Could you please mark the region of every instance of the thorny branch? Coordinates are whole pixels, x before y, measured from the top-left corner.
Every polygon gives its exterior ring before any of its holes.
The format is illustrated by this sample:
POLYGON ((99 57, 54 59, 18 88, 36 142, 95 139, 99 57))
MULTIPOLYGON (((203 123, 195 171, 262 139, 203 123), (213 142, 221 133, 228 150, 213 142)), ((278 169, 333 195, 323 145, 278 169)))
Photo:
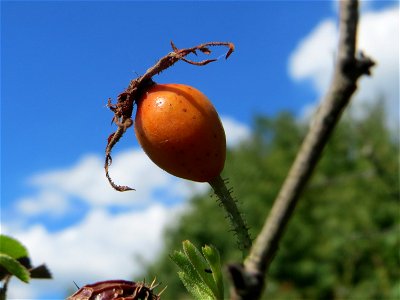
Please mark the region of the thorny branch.
POLYGON ((114 133, 109 136, 107 146, 105 152, 105 164, 104 166, 107 179, 113 188, 118 191, 124 191, 135 190, 127 186, 118 185, 114 183, 109 174, 109 167, 112 162, 111 152, 116 143, 119 141, 128 128, 132 126, 133 122, 132 117, 133 108, 135 103, 140 96, 142 91, 150 85, 153 84, 152 77, 160 73, 164 70, 170 67, 178 61, 181 60, 187 63, 198 66, 202 66, 217 60, 215 59, 208 59, 200 61, 195 61, 185 58, 190 54, 195 54, 199 51, 205 54, 211 54, 209 47, 222 46, 228 47, 228 50, 225 56, 226 60, 234 50, 234 44, 229 42, 212 42, 204 43, 190 48, 178 49, 172 41, 171 44, 173 51, 163 57, 152 67, 147 70, 145 74, 131 81, 127 89, 118 96, 116 104, 112 104, 110 98, 107 105, 114 113, 112 121, 119 127, 114 133))
POLYGON ((231 299, 260 299, 265 283, 265 278, 270 264, 278 248, 279 242, 301 194, 318 162, 324 147, 327 143, 332 132, 339 120, 342 113, 356 89, 358 79, 364 75, 370 75, 370 69, 375 63, 363 55, 356 55, 356 39, 358 19, 358 2, 354 0, 342 0, 340 4, 340 17, 338 54, 332 83, 316 114, 315 119, 306 136, 295 160, 284 182, 261 232, 252 247, 249 255, 243 265, 230 265, 229 269, 233 285, 231 299))

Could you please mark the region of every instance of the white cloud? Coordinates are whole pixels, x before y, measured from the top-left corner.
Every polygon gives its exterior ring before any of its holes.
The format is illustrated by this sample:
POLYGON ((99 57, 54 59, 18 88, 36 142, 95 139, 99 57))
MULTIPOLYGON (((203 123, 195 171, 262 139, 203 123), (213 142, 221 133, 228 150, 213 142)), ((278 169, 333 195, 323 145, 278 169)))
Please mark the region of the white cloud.
POLYGON ((337 31, 335 22, 331 20, 325 20, 318 25, 309 35, 300 42, 296 50, 292 54, 289 59, 289 72, 292 78, 298 81, 303 80, 310 80, 314 88, 318 93, 322 93, 326 88, 329 82, 333 70, 335 54, 337 43, 337 31))
POLYGON ((68 201, 66 197, 60 193, 49 190, 42 190, 39 194, 32 196, 22 198, 17 201, 16 205, 18 211, 27 216, 33 216, 41 214, 47 214, 51 216, 56 217, 63 215, 69 211, 68 201))
POLYGON ((399 8, 395 7, 378 13, 367 13, 361 20, 358 44, 360 49, 365 50, 365 53, 369 55, 376 60, 377 65, 373 70, 373 77, 362 77, 360 84, 360 88, 357 92, 357 98, 368 102, 378 99, 381 95, 386 102, 389 121, 391 127, 397 126, 399 122, 399 8))
MULTIPOLYGON (((109 170, 115 183, 134 187, 136 191, 120 193, 111 188, 104 174, 104 158, 99 155, 90 154, 86 155, 71 167, 39 173, 30 177, 27 182, 38 190, 36 194, 25 196, 15 201, 18 212, 27 216, 31 216, 43 214, 58 217, 72 209, 70 199, 75 198, 87 203, 91 207, 103 207, 114 206, 129 207, 161 201, 159 194, 163 194, 163 198, 168 197, 174 197, 178 199, 186 198, 194 193, 204 191, 208 188, 207 184, 192 182, 177 178, 167 173, 154 164, 141 149, 137 148, 119 152, 113 155, 113 163, 109 170)), ((245 125, 229 117, 223 117, 222 121, 226 132, 228 145, 232 147, 247 139, 250 135, 250 129, 245 125)))
POLYGON ((69 168, 42 173, 34 176, 30 179, 30 183, 40 189, 51 189, 63 194, 79 198, 93 206, 116 205, 130 206, 139 202, 154 200, 152 196, 152 190, 154 186, 161 187, 167 186, 172 180, 167 174, 152 163, 141 149, 131 149, 119 153, 113 156, 113 163, 110 169, 110 173, 114 181, 119 184, 129 185, 137 190, 133 192, 118 193, 110 187, 104 173, 104 158, 98 155, 87 155, 73 166, 69 168))
POLYGON ((251 134, 251 130, 248 126, 244 124, 239 122, 232 118, 227 116, 223 116, 222 115, 221 120, 223 124, 226 135, 227 143, 228 147, 234 147, 245 141, 249 138, 251 134))
MULTIPOLYGON (((174 177, 154 165, 141 149, 129 149, 114 154, 110 172, 116 183, 130 185, 137 190, 133 192, 118 193, 111 188, 106 179, 103 168, 104 158, 99 155, 91 154, 84 156, 72 166, 56 170, 49 170, 32 176, 26 181, 37 191, 15 200, 15 214, 10 222, 2 225, 2 232, 12 235, 24 243, 28 249, 35 265, 45 262, 53 273, 55 280, 33 280, 28 286, 13 279, 9 291, 9 299, 43 299, 45 293, 65 297, 63 293, 69 288, 73 289, 73 280, 80 285, 107 279, 131 279, 132 275, 138 274, 145 263, 153 260, 162 247, 163 240, 162 233, 166 226, 173 223, 185 208, 184 200, 194 194, 206 191, 209 186, 205 183, 196 183, 174 177), (89 208, 88 213, 78 222, 56 231, 46 227, 43 219, 36 218, 35 224, 30 224, 30 217, 46 215, 54 218, 67 217, 71 210, 80 208, 83 201, 89 208), (111 214, 109 208, 117 206, 123 209, 123 213, 111 214), (174 203, 169 206, 161 203, 174 203)), ((240 123, 226 116, 223 120, 229 146, 234 146, 249 137, 250 131, 246 125, 240 123)))
MULTIPOLYGON (((377 66, 372 69, 373 77, 362 77, 353 105, 356 114, 361 113, 364 106, 369 103, 383 97, 386 104, 388 115, 388 125, 393 128, 399 124, 399 110, 398 106, 399 96, 399 12, 398 5, 380 11, 363 13, 360 19, 358 37, 358 48, 377 62, 377 66)), ((306 37, 302 40, 289 58, 289 74, 295 81, 307 80, 311 82, 316 92, 321 96, 326 90, 332 74, 338 34, 334 20, 324 20, 306 37)))
MULTIPOLYGON (((24 243, 29 251, 35 265, 46 263, 53 274, 54 280, 34 280, 28 285, 13 280, 9 290, 9 299, 36 299, 43 296, 43 291, 57 293, 62 298, 65 291, 69 288, 73 288, 73 281, 81 285, 101 280, 114 279, 130 279, 141 272, 145 263, 153 260, 162 248, 163 238, 163 232, 167 224, 172 224, 184 207, 182 204, 171 207, 167 207, 160 204, 154 204, 141 211, 129 211, 121 214, 113 215, 102 209, 92 210, 81 223, 57 232, 49 232, 43 225, 36 225, 24 230, 12 230, 12 235, 24 243)), ((12 229, 5 227, 5 234, 12 229)))
POLYGON ((28 179, 28 183, 37 189, 37 194, 23 197, 15 201, 18 212, 28 216, 43 214, 58 216, 71 210, 72 198, 85 202, 92 208, 99 207, 119 206, 124 207, 142 206, 162 200, 154 191, 163 191, 163 197, 174 197, 181 199, 190 196, 195 192, 203 191, 207 188, 206 184, 191 182, 176 178, 156 166, 141 149, 130 149, 118 153, 113 156, 113 163, 109 170, 114 181, 118 184, 128 185, 137 189, 135 191, 120 193, 112 189, 105 176, 103 165, 103 157, 93 154, 85 156, 72 166, 63 169, 46 171, 32 176, 28 179))

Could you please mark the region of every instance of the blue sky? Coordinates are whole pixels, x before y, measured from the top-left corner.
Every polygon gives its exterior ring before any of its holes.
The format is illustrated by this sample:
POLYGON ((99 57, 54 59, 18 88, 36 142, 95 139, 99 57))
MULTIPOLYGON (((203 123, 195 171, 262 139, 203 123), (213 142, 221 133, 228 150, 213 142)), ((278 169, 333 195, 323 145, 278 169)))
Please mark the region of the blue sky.
MULTIPOLYGON (((212 101, 223 119, 229 144, 233 147, 249 135, 254 114, 273 115, 282 110, 290 110, 301 118, 312 110, 328 84, 335 54, 337 2, 333 1, 184 2, 118 2, 72 1, 36 2, 2 1, 1 9, 1 232, 19 237, 28 247, 35 263, 47 262, 55 277, 54 281, 22 285, 11 295, 16 298, 53 299, 63 298, 73 279, 81 284, 111 277, 130 278, 138 269, 120 271, 125 261, 109 259, 111 265, 98 266, 89 261, 90 270, 84 272, 76 269, 82 259, 89 255, 101 259, 117 247, 95 252, 97 243, 101 243, 114 230, 128 227, 143 243, 154 248, 154 253, 144 254, 142 249, 126 244, 127 255, 138 254, 150 261, 162 246, 160 242, 163 228, 186 207, 184 199, 206 188, 204 184, 193 184, 173 177, 156 168, 141 151, 131 130, 117 147, 111 171, 117 182, 135 187, 137 192, 121 195, 111 190, 106 183, 102 168, 104 148, 108 135, 116 129, 110 123, 112 115, 105 106, 108 97, 114 98, 136 77, 170 51, 171 40, 179 47, 188 47, 208 41, 232 41, 237 48, 228 60, 221 59, 204 67, 197 67, 180 62, 153 79, 161 83, 175 82, 192 85, 203 91, 212 101), (68 265, 56 260, 57 251, 69 261, 68 265), (91 241, 82 242, 88 236, 80 236, 79 232, 93 234, 91 241), (137 231, 139 227, 152 227, 149 232, 137 231), (77 243, 81 243, 81 253, 74 252, 77 243)), ((382 94, 387 98, 389 126, 398 125, 398 23, 399 10, 396 1, 363 1, 359 46, 380 62, 375 72, 376 78, 363 80, 354 111, 361 114, 362 106, 374 99, 373 95, 382 94)), ((217 57, 226 50, 214 48, 213 56, 217 57)))

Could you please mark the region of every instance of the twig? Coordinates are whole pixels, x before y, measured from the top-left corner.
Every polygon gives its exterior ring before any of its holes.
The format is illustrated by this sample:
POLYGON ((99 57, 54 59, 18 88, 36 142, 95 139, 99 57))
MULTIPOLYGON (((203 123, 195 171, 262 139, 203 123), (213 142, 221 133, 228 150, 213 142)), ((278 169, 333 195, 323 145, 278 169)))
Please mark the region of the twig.
POLYGON ((0 300, 5 300, 8 298, 6 297, 7 293, 8 285, 12 276, 8 275, 6 275, 6 277, 2 280, 4 281, 3 285, 0 289, 0 300))
POLYGON ((338 54, 333 77, 330 87, 317 112, 313 126, 309 130, 294 162, 284 182, 261 232, 257 238, 250 252, 243 265, 233 265, 229 267, 234 287, 231 294, 231 299, 260 299, 265 283, 265 276, 271 262, 277 250, 280 239, 297 203, 300 195, 307 183, 333 130, 338 122, 343 111, 357 87, 357 80, 363 75, 370 75, 370 68, 375 64, 372 60, 362 55, 356 56, 356 41, 358 17, 358 2, 354 0, 342 0, 340 4, 340 14, 338 54))

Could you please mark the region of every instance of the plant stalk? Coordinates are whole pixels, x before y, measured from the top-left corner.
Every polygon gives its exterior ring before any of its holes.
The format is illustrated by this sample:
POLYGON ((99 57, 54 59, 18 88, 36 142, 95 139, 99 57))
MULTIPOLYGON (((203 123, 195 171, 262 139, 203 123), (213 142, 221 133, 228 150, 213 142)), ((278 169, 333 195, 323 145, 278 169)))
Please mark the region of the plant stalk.
POLYGON ((232 197, 231 192, 226 186, 225 182, 220 175, 209 181, 209 185, 210 184, 221 203, 225 210, 230 221, 237 238, 238 247, 242 252, 244 257, 247 255, 251 247, 252 243, 248 230, 248 228, 243 218, 242 214, 237 207, 236 202, 232 197))

